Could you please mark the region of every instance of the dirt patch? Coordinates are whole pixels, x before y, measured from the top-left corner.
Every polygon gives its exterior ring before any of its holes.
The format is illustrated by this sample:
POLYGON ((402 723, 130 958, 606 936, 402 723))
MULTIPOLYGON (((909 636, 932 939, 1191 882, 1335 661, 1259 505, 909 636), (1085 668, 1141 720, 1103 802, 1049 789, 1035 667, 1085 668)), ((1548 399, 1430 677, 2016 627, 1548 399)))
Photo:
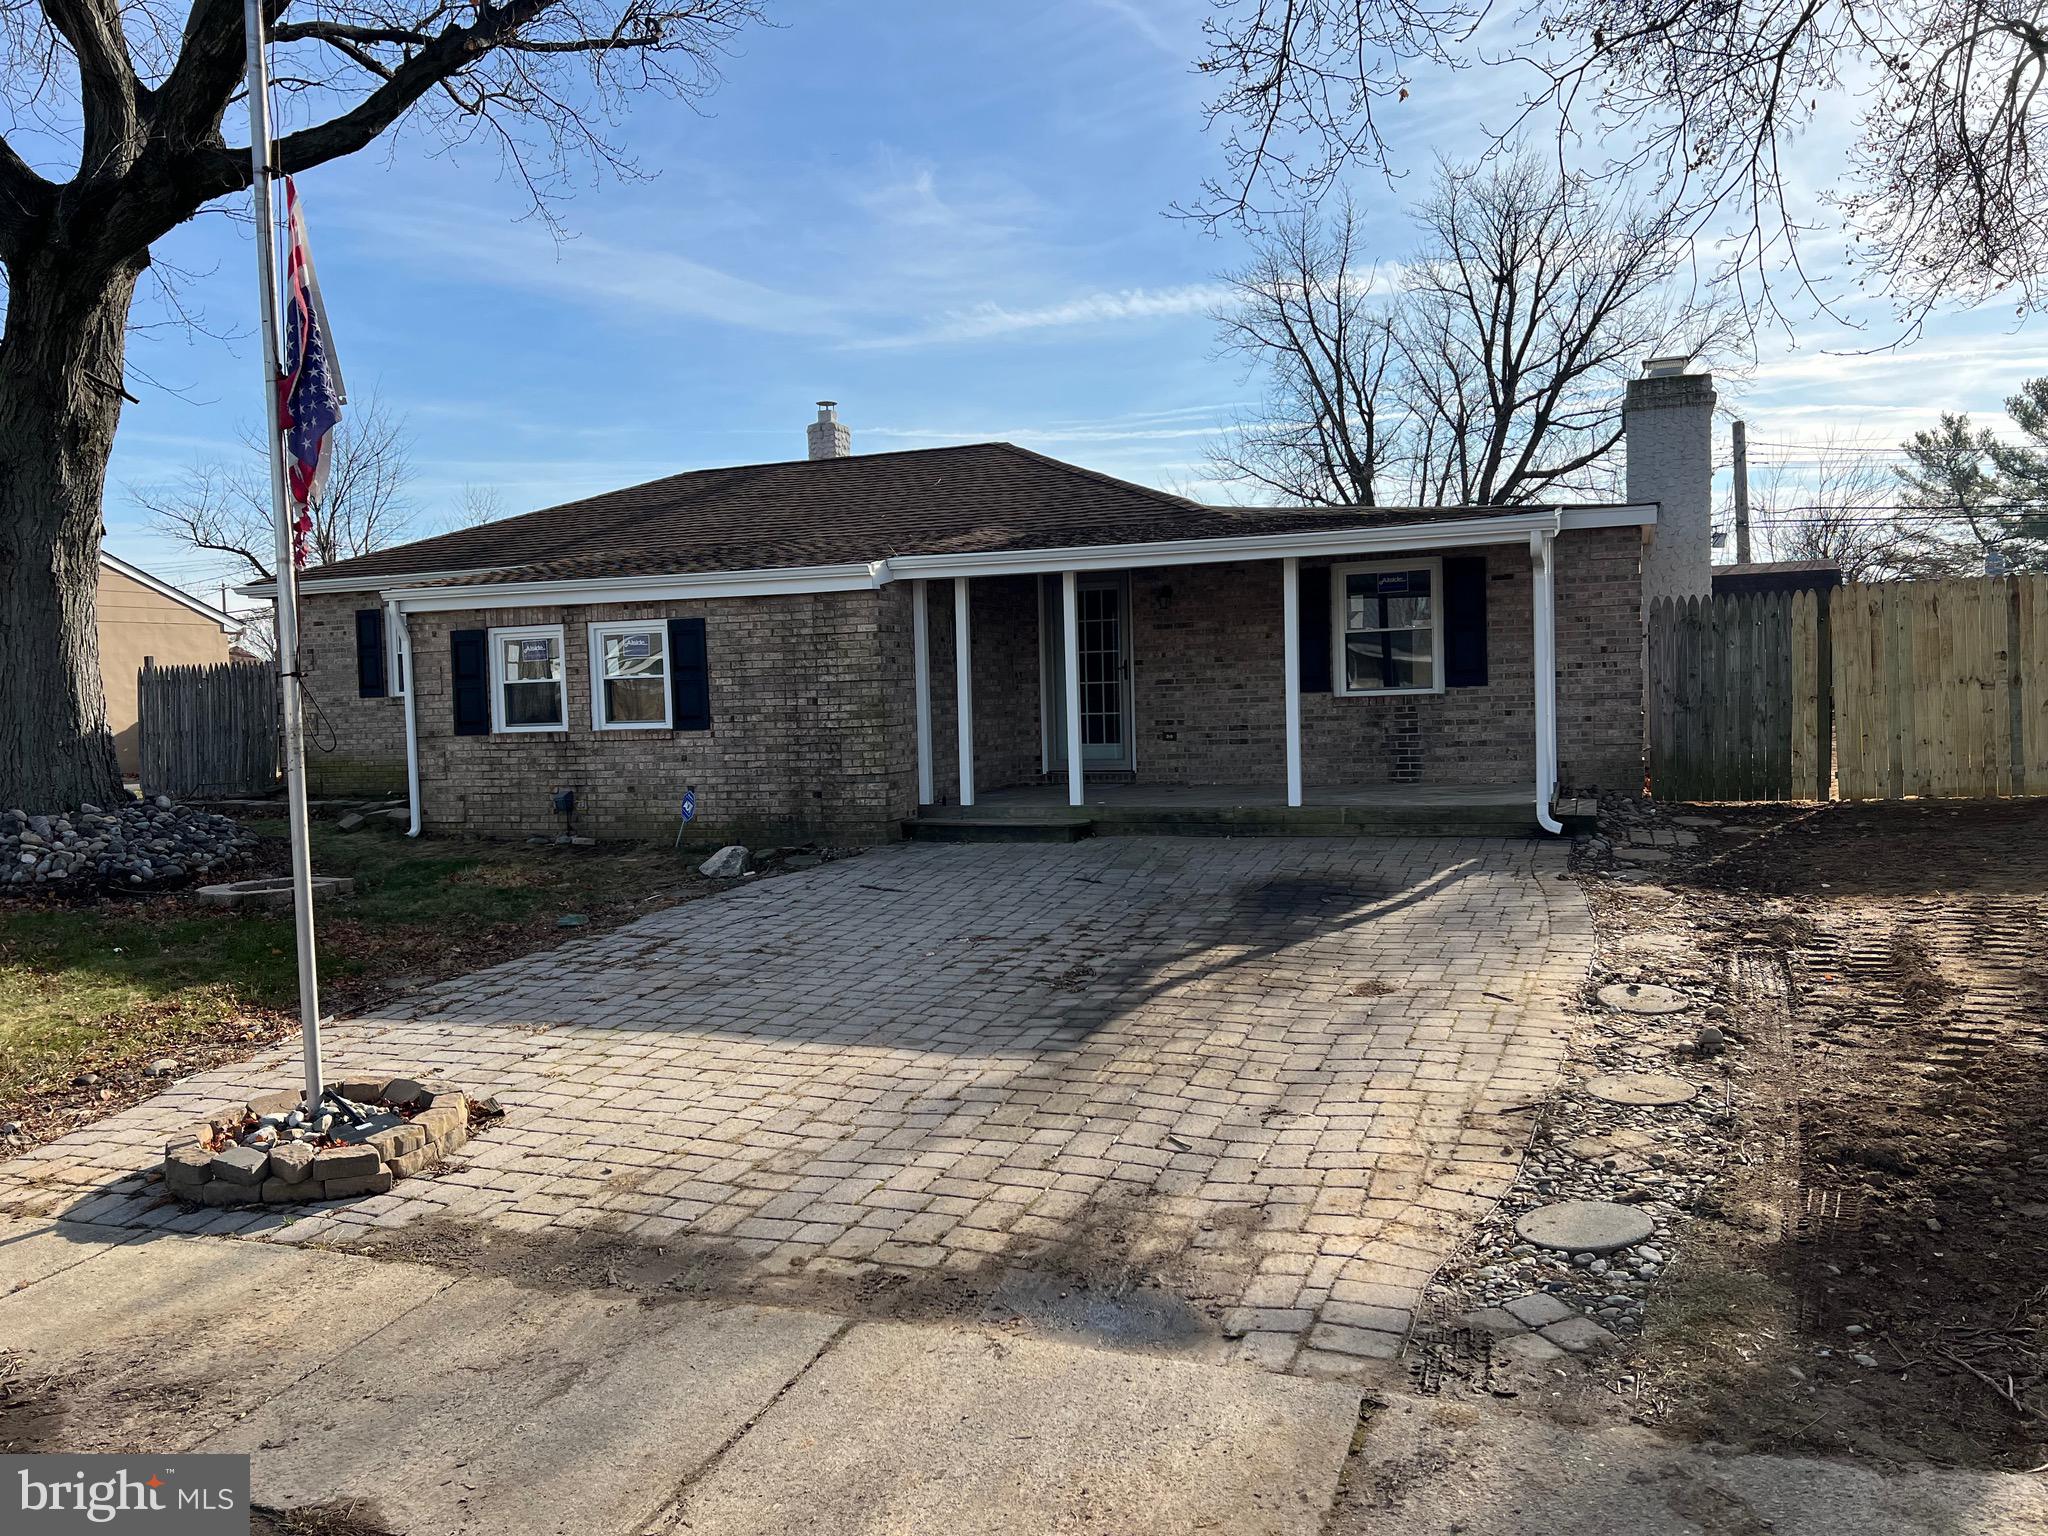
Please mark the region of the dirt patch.
POLYGON ((770 1305, 823 1311, 865 1320, 982 1322, 1030 1334, 1143 1352, 1211 1354, 1225 1348, 1221 1319, 1256 1264, 1257 1211, 1200 1224, 1160 1212, 1143 1200, 1093 1204, 1075 1215, 1058 1240, 1019 1240, 968 1269, 907 1270, 828 1259, 780 1264, 727 1240, 683 1234, 656 1245, 603 1228, 508 1233, 453 1219, 433 1218, 372 1232, 341 1246, 346 1252, 419 1263, 464 1276, 484 1276, 549 1291, 617 1291, 648 1305, 770 1305))
POLYGON ((356 1501, 307 1506, 291 1510, 251 1508, 250 1536, 404 1536, 388 1523, 370 1506, 356 1501))
POLYGON ((64 1394, 60 1382, 30 1374, 15 1357, 0 1355, 0 1454, 19 1455, 54 1451, 60 1447, 67 1415, 64 1394))
POLYGON ((1670 1429, 1759 1450, 1855 1455, 1981 1468, 2034 1468, 2048 1458, 2048 1193, 2048 802, 1840 805, 1768 818, 1755 837, 1668 881, 1698 953, 1771 957, 1790 979, 1790 999, 1774 1040, 1732 965, 1724 981, 1729 1006, 1766 1072, 1744 1112, 1747 1155, 1728 1169, 1711 1219, 1695 1223, 1646 1334, 1645 1416, 1670 1429))

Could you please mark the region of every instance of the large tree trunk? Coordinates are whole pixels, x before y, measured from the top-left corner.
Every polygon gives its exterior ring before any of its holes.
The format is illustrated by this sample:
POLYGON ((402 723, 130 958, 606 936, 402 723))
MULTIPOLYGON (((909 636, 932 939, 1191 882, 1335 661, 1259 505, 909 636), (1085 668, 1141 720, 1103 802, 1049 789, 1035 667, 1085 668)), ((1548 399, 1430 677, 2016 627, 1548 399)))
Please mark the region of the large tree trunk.
POLYGON ((121 408, 126 320, 144 258, 116 271, 92 270, 58 240, 10 265, 4 346, 0 346, 0 806, 44 811, 73 808, 83 801, 107 802, 121 793, 121 779, 107 722, 96 625, 96 592, 106 472, 121 408))

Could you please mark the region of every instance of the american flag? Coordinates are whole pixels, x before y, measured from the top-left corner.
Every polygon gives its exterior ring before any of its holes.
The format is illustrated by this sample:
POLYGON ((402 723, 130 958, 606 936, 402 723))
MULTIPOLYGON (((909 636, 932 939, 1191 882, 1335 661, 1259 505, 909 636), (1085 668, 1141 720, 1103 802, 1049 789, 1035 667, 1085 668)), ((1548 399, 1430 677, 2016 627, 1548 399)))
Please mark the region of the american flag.
POLYGON ((286 446, 289 483, 294 509, 294 565, 306 564, 313 525, 311 508, 322 496, 330 467, 332 431, 339 421, 347 393, 332 349, 331 334, 308 245, 303 214, 292 178, 285 178, 288 241, 285 284, 285 359, 280 381, 280 423, 286 446))

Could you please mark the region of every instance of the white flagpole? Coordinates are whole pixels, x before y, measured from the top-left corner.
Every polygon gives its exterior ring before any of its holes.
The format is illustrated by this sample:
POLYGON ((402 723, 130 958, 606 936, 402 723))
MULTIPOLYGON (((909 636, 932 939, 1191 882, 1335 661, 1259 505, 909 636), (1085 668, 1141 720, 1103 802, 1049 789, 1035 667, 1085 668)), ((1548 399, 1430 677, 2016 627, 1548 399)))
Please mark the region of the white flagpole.
POLYGON ((303 1044, 306 1107, 309 1119, 317 1118, 323 1092, 308 813, 304 772, 302 701, 299 672, 298 612, 293 527, 285 473, 278 388, 280 378, 268 86, 260 0, 245 0, 245 25, 256 241, 261 302, 261 353, 276 541, 276 630, 303 1044))

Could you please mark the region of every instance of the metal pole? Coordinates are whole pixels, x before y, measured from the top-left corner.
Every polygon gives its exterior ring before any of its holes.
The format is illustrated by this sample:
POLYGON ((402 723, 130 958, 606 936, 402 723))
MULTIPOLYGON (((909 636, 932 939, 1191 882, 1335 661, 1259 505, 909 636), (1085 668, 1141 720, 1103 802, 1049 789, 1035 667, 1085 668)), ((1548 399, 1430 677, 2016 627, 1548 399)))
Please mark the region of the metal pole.
POLYGON ((309 1117, 317 1115, 323 1091, 308 815, 305 785, 294 540, 283 458, 278 384, 280 380, 272 193, 271 138, 260 0, 244 0, 255 227, 261 309, 261 353, 276 550, 276 629, 302 1029, 306 1106, 309 1117))
POLYGON ((1736 558, 1738 563, 1747 564, 1751 562, 1751 536, 1746 431, 1745 421, 1737 420, 1732 423, 1734 513, 1736 540, 1736 558))

